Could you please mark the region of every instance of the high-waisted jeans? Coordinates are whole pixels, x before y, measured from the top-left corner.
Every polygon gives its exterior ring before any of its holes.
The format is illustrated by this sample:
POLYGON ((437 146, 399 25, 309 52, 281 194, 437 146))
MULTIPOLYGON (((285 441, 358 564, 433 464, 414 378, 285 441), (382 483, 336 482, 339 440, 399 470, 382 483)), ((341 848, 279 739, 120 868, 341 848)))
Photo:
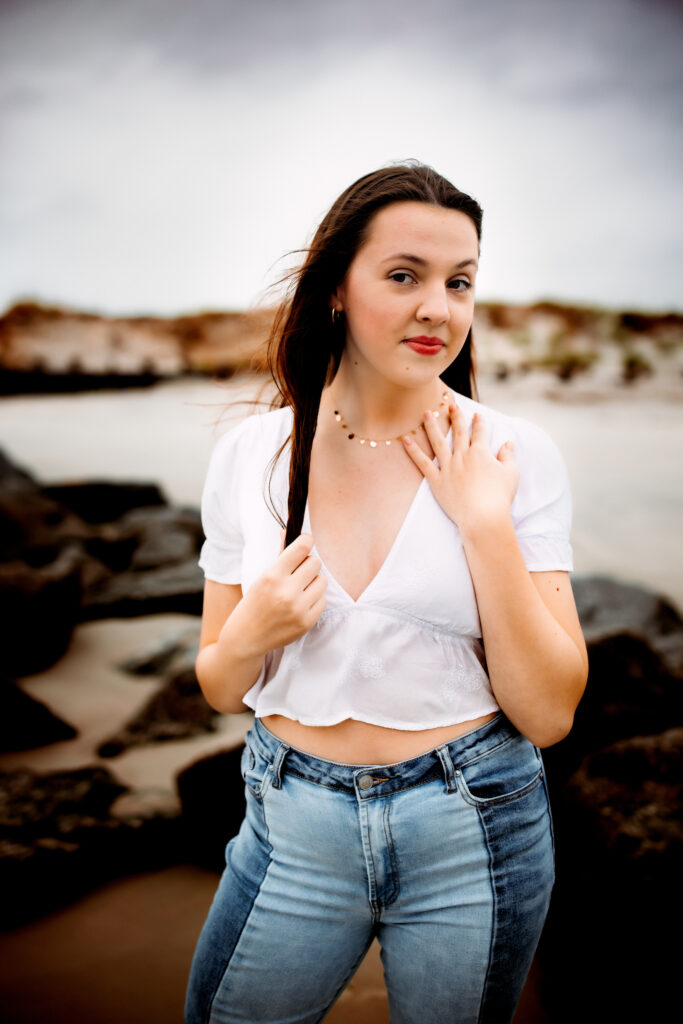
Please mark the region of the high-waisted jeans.
POLYGON ((417 757, 393 765, 352 766, 309 755, 279 740, 257 719, 247 737, 242 763, 248 807, 239 834, 227 845, 225 869, 196 949, 187 992, 186 1024, 312 1024, 321 1020, 349 981, 375 936, 380 943, 392 1024, 502 1024, 512 1019, 546 916, 554 874, 552 826, 540 752, 501 714, 483 726, 417 757))

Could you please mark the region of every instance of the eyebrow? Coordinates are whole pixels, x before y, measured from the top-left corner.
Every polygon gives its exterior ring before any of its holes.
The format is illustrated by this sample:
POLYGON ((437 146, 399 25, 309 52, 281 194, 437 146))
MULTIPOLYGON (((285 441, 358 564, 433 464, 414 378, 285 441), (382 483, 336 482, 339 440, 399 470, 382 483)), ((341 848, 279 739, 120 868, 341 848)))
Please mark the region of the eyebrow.
MULTIPOLYGON (((427 266, 427 261, 420 257, 409 253, 397 253, 386 258, 383 262, 390 262, 398 260, 409 261, 421 266, 427 266)), ((468 266, 477 266, 477 261, 473 258, 467 258, 454 265, 454 270, 461 270, 468 266)))

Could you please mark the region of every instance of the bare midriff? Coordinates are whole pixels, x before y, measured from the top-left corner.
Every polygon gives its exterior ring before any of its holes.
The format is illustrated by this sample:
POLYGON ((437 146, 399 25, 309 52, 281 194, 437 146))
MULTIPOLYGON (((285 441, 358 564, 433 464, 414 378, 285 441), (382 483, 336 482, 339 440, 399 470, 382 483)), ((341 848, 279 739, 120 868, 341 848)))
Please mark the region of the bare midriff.
POLYGON ((314 756, 333 761, 360 766, 365 765, 391 764, 415 757, 477 728, 495 717, 494 712, 475 719, 452 725, 421 730, 399 730, 348 719, 331 726, 307 726, 281 715, 264 716, 262 722, 271 732, 286 743, 314 756))

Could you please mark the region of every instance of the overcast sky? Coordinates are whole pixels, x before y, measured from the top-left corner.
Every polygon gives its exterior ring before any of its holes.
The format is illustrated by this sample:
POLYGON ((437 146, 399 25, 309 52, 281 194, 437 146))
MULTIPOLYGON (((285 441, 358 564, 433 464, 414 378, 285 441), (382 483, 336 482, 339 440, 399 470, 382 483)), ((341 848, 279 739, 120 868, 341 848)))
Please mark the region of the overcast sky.
POLYGON ((517 302, 548 298, 628 308, 681 309, 683 273, 681 103, 683 3, 673 0, 200 0, 0 0, 0 308, 23 296, 111 313, 167 313, 253 306, 277 275, 282 254, 306 243, 330 203, 355 177, 390 161, 412 156, 431 164, 482 203, 485 213, 478 297, 517 302))

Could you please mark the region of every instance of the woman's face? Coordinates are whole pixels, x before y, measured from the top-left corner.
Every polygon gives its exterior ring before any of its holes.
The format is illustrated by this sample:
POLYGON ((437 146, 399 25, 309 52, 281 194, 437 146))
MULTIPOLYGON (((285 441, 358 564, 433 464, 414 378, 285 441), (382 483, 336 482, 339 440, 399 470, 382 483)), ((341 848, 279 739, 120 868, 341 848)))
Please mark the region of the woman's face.
POLYGON ((377 373, 394 383, 410 386, 424 384, 442 373, 460 352, 472 323, 474 300, 474 287, 479 247, 475 226, 468 216, 461 212, 414 201, 394 203, 381 209, 372 219, 367 239, 355 255, 344 279, 331 299, 333 307, 343 311, 346 319, 345 353, 362 372, 377 373))

